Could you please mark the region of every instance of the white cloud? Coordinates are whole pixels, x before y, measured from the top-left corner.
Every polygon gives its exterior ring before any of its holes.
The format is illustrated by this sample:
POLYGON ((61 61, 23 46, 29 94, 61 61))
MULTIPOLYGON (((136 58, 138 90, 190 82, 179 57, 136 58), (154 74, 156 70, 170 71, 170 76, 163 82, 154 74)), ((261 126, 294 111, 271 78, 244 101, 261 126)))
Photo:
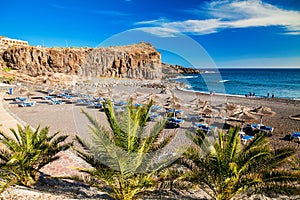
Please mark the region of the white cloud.
POLYGON ((174 29, 170 29, 161 27, 144 27, 142 28, 138 28, 138 30, 139 30, 156 35, 160 37, 175 37, 179 35, 180 33, 180 32, 174 29))
POLYGON ((166 19, 162 18, 154 20, 144 21, 136 22, 135 25, 159 25, 163 23, 166 23, 167 21, 166 19))
POLYGON ((198 19, 170 22, 165 19, 161 19, 141 22, 135 23, 141 25, 151 25, 157 27, 171 29, 187 33, 198 35, 215 33, 223 29, 234 28, 277 26, 285 28, 285 34, 291 34, 296 35, 300 34, 300 11, 286 10, 267 3, 265 3, 260 0, 223 0, 221 1, 213 1, 206 4, 203 8, 196 10, 194 9, 189 12, 196 14, 209 16, 211 18, 205 19, 198 19))

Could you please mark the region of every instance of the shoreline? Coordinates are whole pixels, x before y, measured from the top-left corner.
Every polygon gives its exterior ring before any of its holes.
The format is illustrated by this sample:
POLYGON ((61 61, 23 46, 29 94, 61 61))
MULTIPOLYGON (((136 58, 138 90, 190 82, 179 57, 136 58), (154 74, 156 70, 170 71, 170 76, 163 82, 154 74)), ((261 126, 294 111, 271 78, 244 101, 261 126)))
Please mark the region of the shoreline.
MULTIPOLYGON (((212 96, 216 96, 231 97, 237 98, 252 99, 263 100, 267 100, 277 102, 275 101, 280 102, 289 103, 294 102, 298 104, 299 102, 300 104, 300 99, 289 98, 275 97, 274 98, 268 97, 270 98, 258 96, 245 97, 245 95, 226 94, 222 93, 213 93, 212 96)), ((212 95, 208 92, 193 90, 186 89, 181 87, 176 87, 177 89, 185 92, 194 93, 211 96, 212 95)))
MULTIPOLYGON (((255 69, 251 68, 247 69, 241 68, 222 68, 220 69, 215 69, 214 73, 191 74, 181 74, 173 78, 168 79, 172 82, 176 82, 181 84, 185 84, 187 90, 193 90, 194 92, 209 93, 214 90, 218 92, 219 95, 223 95, 230 96, 234 95, 239 96, 248 96, 252 93, 258 98, 276 98, 300 101, 299 88, 299 71, 291 71, 284 76, 290 75, 291 78, 287 77, 287 79, 281 79, 283 72, 279 71, 274 72, 267 68, 261 69, 255 69), (263 77, 261 76, 265 74, 270 72, 270 73, 274 75, 263 77), (211 88, 206 88, 205 85, 209 86, 209 84, 214 86, 211 88), (256 72, 255 70, 261 70, 263 73, 256 72), (222 90, 226 87, 226 91, 222 90), (269 70, 267 71, 263 71, 264 70, 269 70)), ((287 70, 284 68, 278 68, 278 70, 287 70)))

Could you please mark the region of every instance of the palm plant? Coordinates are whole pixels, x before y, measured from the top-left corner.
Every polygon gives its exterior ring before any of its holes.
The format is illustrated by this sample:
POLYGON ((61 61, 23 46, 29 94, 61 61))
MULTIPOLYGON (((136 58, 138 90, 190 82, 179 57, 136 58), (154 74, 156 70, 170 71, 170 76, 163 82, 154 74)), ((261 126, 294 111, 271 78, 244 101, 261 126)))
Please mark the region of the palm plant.
POLYGON ((152 123, 148 125, 147 121, 150 113, 150 109, 152 105, 152 100, 146 105, 135 108, 131 100, 124 112, 118 114, 114 112, 113 106, 111 102, 104 103, 104 110, 110 126, 110 132, 96 120, 83 110, 82 111, 89 120, 91 124, 90 129, 93 142, 88 142, 79 137, 76 138, 85 150, 77 150, 79 156, 81 157, 93 167, 93 170, 81 169, 99 181, 109 187, 112 191, 109 195, 116 199, 132 199, 138 194, 154 186, 157 179, 153 175, 171 162, 172 158, 159 159, 159 154, 164 147, 168 144, 172 137, 172 135, 163 138, 160 134, 165 125, 166 120, 162 120, 156 123, 152 123))
POLYGON ((68 149, 70 147, 70 143, 66 143, 62 144, 68 136, 56 136, 60 133, 58 132, 48 137, 49 127, 46 127, 40 130, 40 125, 34 132, 28 125, 23 128, 18 124, 18 131, 11 129, 12 137, 0 131, 0 141, 1 145, 0 152, 0 190, 3 191, 7 187, 14 184, 30 187, 34 186, 37 182, 39 177, 39 171, 42 167, 51 162, 59 158, 56 154, 61 151, 68 149))
POLYGON ((205 192, 214 199, 222 200, 232 199, 235 195, 245 193, 279 193, 288 194, 293 192, 296 184, 292 184, 299 182, 299 174, 280 168, 283 164, 287 164, 296 152, 290 148, 271 149, 265 134, 261 133, 256 135, 253 140, 249 142, 246 146, 242 146, 240 138, 238 134, 240 127, 236 127, 230 130, 228 136, 222 132, 218 132, 214 140, 208 140, 204 133, 200 131, 198 135, 192 137, 196 145, 188 150, 184 155, 183 163, 191 170, 184 179, 197 184, 205 192), (202 150, 208 150, 207 154, 202 150))

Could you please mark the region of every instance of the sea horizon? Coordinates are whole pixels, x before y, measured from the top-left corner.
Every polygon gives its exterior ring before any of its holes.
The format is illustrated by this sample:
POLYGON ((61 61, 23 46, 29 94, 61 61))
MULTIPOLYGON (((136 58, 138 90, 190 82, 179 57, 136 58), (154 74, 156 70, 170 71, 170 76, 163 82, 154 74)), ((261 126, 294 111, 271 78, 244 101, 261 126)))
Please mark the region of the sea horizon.
POLYGON ((200 69, 205 72, 201 74, 185 74, 171 79, 172 80, 185 83, 186 87, 184 89, 197 92, 212 93, 216 93, 226 95, 259 97, 266 98, 283 98, 287 99, 300 100, 300 68, 223 68, 215 69, 209 68, 211 69, 200 69))

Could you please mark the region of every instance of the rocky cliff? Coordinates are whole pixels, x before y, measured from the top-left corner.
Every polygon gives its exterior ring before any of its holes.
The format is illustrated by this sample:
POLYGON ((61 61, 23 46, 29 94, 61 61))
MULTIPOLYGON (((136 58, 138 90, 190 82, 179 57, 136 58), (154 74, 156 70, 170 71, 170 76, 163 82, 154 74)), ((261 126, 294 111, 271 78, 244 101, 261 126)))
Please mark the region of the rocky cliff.
POLYGON ((200 73, 200 71, 195 69, 161 63, 161 55, 151 44, 142 42, 142 43, 125 46, 119 46, 103 48, 41 48, 29 46, 30 47, 19 47, 15 46, 4 49, 0 49, 0 69, 2 68, 13 69, 15 74, 22 80, 26 80, 44 82, 48 80, 51 82, 59 82, 58 78, 57 74, 64 74, 67 76, 71 76, 76 75, 81 77, 85 76, 90 77, 104 77, 123 78, 146 79, 159 79, 165 77, 172 77, 179 74, 200 73))
POLYGON ((10 47, 0 52, 0 68, 7 67, 16 70, 20 73, 35 77, 47 74, 48 73, 63 73, 71 75, 81 75, 100 77, 100 76, 120 78, 133 78, 156 79, 161 77, 161 56, 151 44, 145 43, 140 43, 132 45, 119 47, 97 48, 80 48, 76 49, 70 48, 49 48, 27 47, 10 47))

